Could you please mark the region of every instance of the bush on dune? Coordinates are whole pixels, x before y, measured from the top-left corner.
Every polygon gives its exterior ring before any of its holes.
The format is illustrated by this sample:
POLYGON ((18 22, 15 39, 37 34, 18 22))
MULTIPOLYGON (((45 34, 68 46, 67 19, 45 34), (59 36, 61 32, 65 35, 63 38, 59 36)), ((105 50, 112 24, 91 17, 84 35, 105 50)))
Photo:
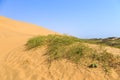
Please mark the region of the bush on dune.
POLYGON ((39 36, 32 38, 29 40, 28 41, 26 45, 28 49, 32 49, 38 47, 42 47, 40 46, 46 45, 48 46, 47 53, 45 53, 49 56, 49 60, 51 61, 61 59, 66 59, 75 63, 78 64, 86 65, 90 67, 91 66, 92 66, 91 68, 95 66, 96 67, 98 67, 98 65, 104 68, 105 69, 110 68, 112 68, 110 67, 115 68, 115 66, 119 64, 116 63, 120 63, 120 57, 117 57, 110 53, 106 52, 106 51, 101 49, 101 51, 97 51, 94 49, 87 47, 89 46, 84 45, 84 44, 81 40, 81 39, 71 36, 63 35, 50 35, 46 36, 39 36))

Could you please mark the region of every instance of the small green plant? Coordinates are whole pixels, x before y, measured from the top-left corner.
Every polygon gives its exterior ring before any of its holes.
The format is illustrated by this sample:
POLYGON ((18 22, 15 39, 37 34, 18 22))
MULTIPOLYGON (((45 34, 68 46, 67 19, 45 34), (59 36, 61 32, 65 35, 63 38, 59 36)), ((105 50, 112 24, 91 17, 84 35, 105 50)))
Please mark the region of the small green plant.
POLYGON ((97 68, 99 66, 97 64, 93 63, 88 66, 90 68, 97 68))

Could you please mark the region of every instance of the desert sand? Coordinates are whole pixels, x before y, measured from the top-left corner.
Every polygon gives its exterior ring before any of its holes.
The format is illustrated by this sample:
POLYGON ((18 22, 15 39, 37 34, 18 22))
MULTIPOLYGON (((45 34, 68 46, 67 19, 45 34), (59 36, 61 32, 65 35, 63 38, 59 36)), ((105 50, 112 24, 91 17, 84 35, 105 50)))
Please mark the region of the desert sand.
MULTIPOLYGON (((40 35, 57 34, 56 32, 55 32, 39 26, 23 22, 17 21, 4 17, 1 16, 0 19, 0 80, 120 80, 120 74, 113 70, 111 75, 109 77, 108 75, 104 73, 104 71, 99 68, 93 69, 87 69, 81 66, 77 66, 74 64, 66 60, 53 61, 51 64, 47 63, 47 56, 45 55, 44 54, 46 50, 46 47, 40 48, 42 49, 29 50, 29 51, 25 49, 25 44, 29 38, 33 37, 34 36, 40 35)), ((119 54, 120 49, 114 49, 113 54, 115 50, 117 53, 116 52, 114 53, 119 54)), ((112 52, 111 48, 107 48, 109 52, 111 50, 112 52)))

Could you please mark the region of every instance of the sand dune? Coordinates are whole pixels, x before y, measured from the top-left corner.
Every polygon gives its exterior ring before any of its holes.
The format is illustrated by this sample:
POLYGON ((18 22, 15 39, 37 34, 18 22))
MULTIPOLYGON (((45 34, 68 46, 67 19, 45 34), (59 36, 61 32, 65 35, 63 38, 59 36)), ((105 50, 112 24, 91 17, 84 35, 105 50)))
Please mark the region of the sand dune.
POLYGON ((36 35, 43 35, 52 34, 56 32, 53 32, 42 27, 39 27, 35 25, 29 24, 22 22, 18 22, 14 20, 9 19, 1 16, 0 19, 0 51, 1 55, 3 52, 5 55, 5 52, 9 52, 10 50, 15 48, 16 47, 24 44, 28 38, 29 38, 36 35))
MULTIPOLYGON (((20 46, 23 46, 30 37, 38 35, 44 35, 53 34, 57 34, 54 32, 49 30, 42 27, 37 26, 35 25, 22 22, 18 22, 14 20, 11 20, 11 19, 0 16, 0 65, 2 65, 3 65, 5 61, 4 60, 7 55, 15 49, 20 46)), ((12 79, 8 79, 10 78, 6 79, 1 79, 1 78, 0 76, 0 80, 14 80, 12 79)), ((19 50, 17 53, 19 57, 19 50)), ((6 75, 3 75, 7 77, 7 73, 6 75)), ((1 72, 0 74, 2 74, 1 72)), ((1 67, 3 66, 0 66, 1 67)))
POLYGON ((29 38, 38 35, 44 35, 53 34, 57 34, 57 33, 42 27, 39 27, 35 25, 22 22, 20 22, 3 17, 0 17, 0 80, 120 80, 120 75, 115 72, 113 69, 112 74, 113 75, 107 76, 100 68, 94 69, 87 69, 81 66, 80 68, 78 65, 78 67, 74 64, 73 64, 66 60, 56 61, 52 62, 51 65, 45 60, 47 60, 47 56, 45 55, 44 54, 46 50, 46 47, 40 48, 42 49, 32 50, 26 50, 24 45, 29 38))

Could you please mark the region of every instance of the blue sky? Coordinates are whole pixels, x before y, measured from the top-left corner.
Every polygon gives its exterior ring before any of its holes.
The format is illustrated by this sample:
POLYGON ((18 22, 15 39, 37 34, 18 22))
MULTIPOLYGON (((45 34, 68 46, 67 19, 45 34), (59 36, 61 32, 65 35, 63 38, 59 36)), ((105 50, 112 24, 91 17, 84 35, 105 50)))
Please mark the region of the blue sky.
POLYGON ((5 16, 13 19, 27 22, 39 25, 58 32, 67 34, 72 35, 83 38, 95 38, 108 37, 115 36, 120 37, 120 0, 0 0, 0 14, 1 16, 5 16))

